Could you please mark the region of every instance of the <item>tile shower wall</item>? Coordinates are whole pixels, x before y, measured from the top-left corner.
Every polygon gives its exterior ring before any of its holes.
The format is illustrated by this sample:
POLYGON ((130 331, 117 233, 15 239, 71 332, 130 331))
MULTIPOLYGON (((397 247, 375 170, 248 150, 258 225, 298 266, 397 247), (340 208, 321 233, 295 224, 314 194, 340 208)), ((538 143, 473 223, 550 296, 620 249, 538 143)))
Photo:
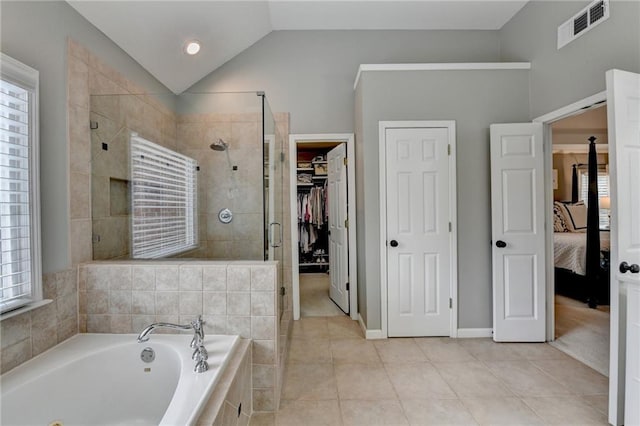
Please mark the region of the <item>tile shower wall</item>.
POLYGON ((51 303, 28 312, 23 313, 4 320, 0 323, 0 338, 1 342, 0 359, 0 373, 4 373, 61 342, 78 333, 78 312, 77 271, 74 269, 55 273, 45 274, 43 278, 43 295, 45 299, 52 299, 51 303))
POLYGON ((127 257, 129 249, 129 226, 126 209, 117 208, 126 204, 128 174, 128 133, 133 131, 150 140, 174 150, 176 143, 176 115, 155 97, 144 94, 144 90, 110 67, 74 40, 68 38, 68 83, 70 191, 70 239, 72 265, 95 259, 127 257), (98 128, 90 131, 89 121, 97 122, 98 128), (100 236, 93 243, 92 235, 100 236))
POLYGON ((200 167, 198 174, 198 205, 200 240, 200 248, 194 252, 185 253, 185 257, 217 259, 260 260, 264 258, 263 235, 263 158, 261 134, 261 113, 233 114, 210 113, 182 115, 178 116, 177 132, 178 152, 197 160, 200 167), (232 223, 224 224, 218 218, 218 212, 226 207, 234 213, 232 223), (224 141, 229 145, 225 152, 211 150, 210 144, 219 139, 224 141))
POLYGON ((85 263, 79 267, 79 320, 81 332, 98 333, 137 333, 151 323, 160 321, 179 323, 187 323, 200 313, 204 316, 206 334, 236 334, 252 340, 253 406, 254 411, 274 411, 279 403, 278 383, 280 360, 280 324, 277 313, 279 300, 276 296, 277 262, 158 261, 150 262, 122 261, 85 263))

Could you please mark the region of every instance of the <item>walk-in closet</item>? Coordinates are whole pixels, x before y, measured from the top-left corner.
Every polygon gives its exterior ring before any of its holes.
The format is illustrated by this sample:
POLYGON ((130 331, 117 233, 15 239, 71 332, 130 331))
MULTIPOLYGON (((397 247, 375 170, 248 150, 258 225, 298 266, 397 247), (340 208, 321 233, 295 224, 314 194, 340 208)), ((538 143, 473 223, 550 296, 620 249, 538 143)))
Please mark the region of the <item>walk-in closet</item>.
MULTIPOLYGON (((348 152, 348 140, 315 140, 291 141, 291 172, 292 186, 296 189, 292 193, 292 233, 296 242, 293 255, 294 261, 294 289, 297 283, 299 306, 298 314, 303 317, 308 316, 328 316, 349 314, 351 305, 350 296, 349 239, 348 152)), ((294 302, 294 316, 296 311, 294 302)))

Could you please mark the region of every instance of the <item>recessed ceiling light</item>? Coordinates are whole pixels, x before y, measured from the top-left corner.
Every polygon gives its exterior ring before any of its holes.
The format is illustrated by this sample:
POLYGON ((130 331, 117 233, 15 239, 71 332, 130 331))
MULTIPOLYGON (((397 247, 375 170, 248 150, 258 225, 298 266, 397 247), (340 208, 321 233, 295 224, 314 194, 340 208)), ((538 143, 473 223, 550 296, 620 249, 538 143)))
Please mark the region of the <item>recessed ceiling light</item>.
POLYGON ((194 40, 187 42, 184 48, 185 53, 190 54, 188 55, 193 55, 197 54, 200 50, 201 47, 199 42, 197 40, 194 40))

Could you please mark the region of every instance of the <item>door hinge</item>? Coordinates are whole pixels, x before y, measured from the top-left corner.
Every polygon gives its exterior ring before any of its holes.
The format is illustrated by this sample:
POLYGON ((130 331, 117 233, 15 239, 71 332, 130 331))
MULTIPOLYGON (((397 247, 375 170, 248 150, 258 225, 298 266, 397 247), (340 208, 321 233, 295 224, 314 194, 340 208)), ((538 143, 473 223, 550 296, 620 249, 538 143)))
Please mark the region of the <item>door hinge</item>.
POLYGON ((349 291, 350 289, 350 285, 348 281, 346 284, 346 290, 349 291))
POLYGON ((452 232, 452 224, 450 221, 448 225, 449 231, 450 232, 452 232))
POLYGON ((280 155, 281 162, 284 162, 285 160, 285 153, 283 152, 281 152, 280 155))
POLYGON ((283 285, 280 289, 280 295, 284 296, 286 294, 286 290, 284 286, 283 285))
POLYGON ((345 219, 344 226, 345 228, 349 228, 349 220, 347 219, 345 219))
POLYGON ((348 165, 348 161, 347 157, 344 157, 343 159, 343 163, 346 167, 348 165))
POLYGON ((452 309, 452 298, 449 298, 449 308, 452 309))
POLYGON ((451 146, 452 145, 448 144, 448 149, 447 149, 449 157, 451 154, 451 146))

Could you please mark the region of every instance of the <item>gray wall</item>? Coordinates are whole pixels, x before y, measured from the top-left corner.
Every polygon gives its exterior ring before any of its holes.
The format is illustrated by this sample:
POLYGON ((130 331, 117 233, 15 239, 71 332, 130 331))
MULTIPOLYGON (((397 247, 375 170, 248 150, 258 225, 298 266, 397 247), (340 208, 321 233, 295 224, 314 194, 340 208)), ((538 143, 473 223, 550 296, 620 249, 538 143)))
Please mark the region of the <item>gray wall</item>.
POLYGON ((70 36, 87 47, 106 62, 150 92, 169 92, 166 88, 151 76, 138 64, 67 4, 61 1, 27 2, 2 1, 0 5, 0 51, 40 71, 40 133, 41 167, 42 251, 43 273, 67 269, 70 265, 68 236, 69 232, 68 182, 69 170, 67 146, 67 97, 66 38, 70 36))
POLYGON ((379 150, 378 122, 382 120, 456 120, 457 174, 459 328, 487 328, 492 327, 491 232, 489 135, 489 125, 493 123, 526 121, 529 115, 528 70, 501 70, 491 71, 368 72, 361 77, 362 116, 362 137, 356 154, 364 164, 356 170, 356 179, 364 185, 364 190, 358 187, 358 227, 364 226, 363 241, 359 241, 359 248, 364 247, 358 254, 358 275, 367 277, 363 294, 367 304, 365 321, 368 329, 377 329, 381 327, 379 266, 381 237, 379 231, 379 150))
POLYGON ((189 91, 216 92, 258 90, 264 90, 274 111, 290 112, 291 133, 311 133, 354 132, 354 95, 353 86, 358 67, 361 63, 394 63, 499 61, 500 47, 497 31, 277 31, 271 33, 190 88, 189 91))
POLYGON ((556 45, 557 27, 589 3, 582 1, 531 1, 500 30, 501 52, 503 61, 531 61, 532 65, 530 81, 531 103, 531 119, 540 116, 599 92, 605 90, 605 72, 610 69, 617 68, 633 72, 640 72, 640 1, 611 1, 609 19, 558 51, 556 45))

